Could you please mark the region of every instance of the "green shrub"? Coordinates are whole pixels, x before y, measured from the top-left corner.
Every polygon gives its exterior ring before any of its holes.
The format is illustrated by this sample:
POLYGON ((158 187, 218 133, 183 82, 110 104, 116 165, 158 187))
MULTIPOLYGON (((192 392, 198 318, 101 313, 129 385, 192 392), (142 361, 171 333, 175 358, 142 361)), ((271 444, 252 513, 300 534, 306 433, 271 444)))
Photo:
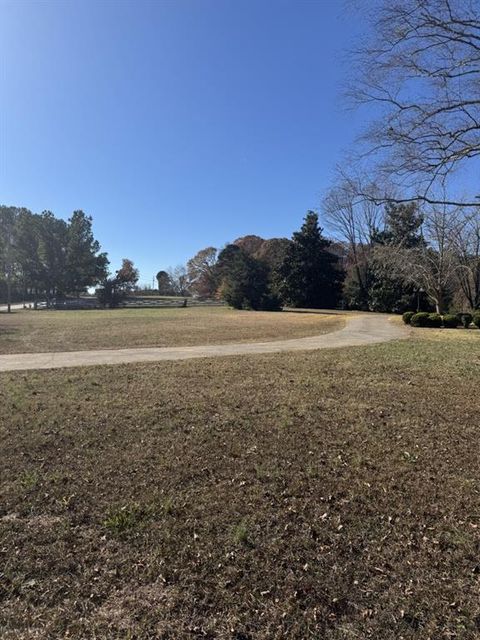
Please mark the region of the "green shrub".
POLYGON ((480 311, 479 313, 478 311, 473 314, 473 322, 476 327, 480 329, 480 311))
POLYGON ((440 328, 442 325, 442 316, 441 316, 437 313, 429 313, 428 316, 427 326, 429 327, 436 328, 440 328))
POLYGON ((406 311, 402 316, 403 322, 408 325, 411 323, 411 320, 415 313, 414 311, 406 311))
POLYGON ((459 321, 463 326, 464 328, 468 329, 472 322, 473 318, 472 314, 467 312, 462 312, 457 314, 457 317, 459 321))
POLYGON ((452 314, 445 314, 442 319, 443 319, 443 326, 446 328, 456 328, 460 324, 459 320, 457 316, 452 314))
POLYGON ((411 317, 410 324, 415 327, 424 327, 428 326, 429 320, 429 315, 431 315, 427 312, 418 312, 420 313, 416 313, 411 317))

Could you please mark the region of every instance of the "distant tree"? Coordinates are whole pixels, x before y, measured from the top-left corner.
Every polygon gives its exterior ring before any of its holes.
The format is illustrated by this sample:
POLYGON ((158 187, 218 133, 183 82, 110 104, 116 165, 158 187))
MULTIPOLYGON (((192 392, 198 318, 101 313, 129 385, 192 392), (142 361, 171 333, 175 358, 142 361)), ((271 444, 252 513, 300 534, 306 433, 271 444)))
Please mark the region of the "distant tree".
POLYGON ((109 277, 111 278, 106 278, 96 290, 96 296, 101 305, 111 308, 116 308, 124 300, 126 295, 125 291, 120 288, 116 277, 109 277))
POLYGON ((414 308, 428 308, 428 304, 419 288, 410 282, 405 282, 405 278, 396 276, 382 258, 377 259, 376 254, 383 256, 390 246, 393 252, 399 248, 410 249, 425 247, 425 241, 422 235, 422 225, 425 219, 419 210, 416 201, 404 204, 387 203, 385 207, 385 229, 376 233, 373 239, 374 243, 373 250, 368 269, 368 308, 373 311, 402 313, 407 310, 414 308))
POLYGON ((217 277, 220 283, 219 294, 228 304, 237 309, 274 310, 280 308, 280 299, 272 292, 269 281, 269 272, 266 265, 253 257, 237 245, 229 244, 219 254, 217 265, 217 277))
POLYGON ((11 313, 11 294, 12 280, 15 262, 15 233, 16 211, 13 207, 2 206, 0 209, 0 250, 1 274, 6 282, 7 302, 7 312, 11 313))
POLYGON ((437 313, 442 314, 446 311, 457 281, 458 261, 455 241, 459 220, 459 214, 446 206, 432 205, 424 208, 424 221, 422 225, 422 233, 425 241, 413 247, 405 246, 403 242, 397 244, 391 243, 377 249, 375 255, 377 260, 383 263, 384 268, 389 270, 392 276, 425 292, 431 302, 435 305, 437 313))
POLYGON ((331 245, 330 241, 323 237, 318 221, 318 215, 312 211, 308 211, 300 231, 294 233, 292 241, 287 250, 285 258, 279 270, 281 294, 285 302, 293 307, 330 308, 335 307, 340 297, 343 274, 338 262, 338 257, 329 250, 331 245))
POLYGON ((169 274, 165 271, 161 270, 156 274, 156 278, 158 285, 158 291, 159 295, 166 296, 173 295, 174 291, 173 290, 173 286, 169 274))
POLYGON ((80 293, 102 280, 106 275, 106 255, 99 256, 100 246, 93 236, 91 216, 87 216, 82 210, 76 210, 68 221, 65 260, 65 287, 68 292, 80 293))
MULTIPOLYGON (((66 293, 72 290, 69 286, 77 286, 79 280, 75 281, 75 276, 72 272, 68 273, 66 264, 68 237, 68 225, 64 220, 56 218, 51 211, 43 211, 39 220, 39 244, 38 249, 40 261, 43 267, 43 284, 42 288, 48 301, 59 293, 66 293)), ((69 256, 70 261, 74 259, 74 253, 72 250, 69 256)))
POLYGON ((137 268, 135 268, 133 261, 129 259, 125 258, 122 260, 122 264, 121 268, 117 271, 115 277, 119 288, 126 292, 133 290, 138 281, 139 277, 139 272, 137 268))
POLYGON ((99 251, 99 244, 93 237, 90 218, 80 211, 76 211, 68 222, 62 219, 56 218, 52 212, 46 210, 41 214, 35 214, 25 208, 0 206, 0 238, 0 261, 4 266, 4 275, 0 267, 0 295, 11 298, 12 291, 17 300, 31 298, 37 300, 39 295, 45 296, 48 303, 53 297, 73 292, 77 294, 107 277, 108 263, 107 255, 99 251))
POLYGON ((456 277, 459 288, 463 295, 464 302, 472 310, 480 309, 480 212, 476 209, 472 212, 464 213, 464 214, 455 228, 453 238, 454 249, 457 259, 456 277))
POLYGON ((18 214, 16 226, 16 258, 19 265, 23 291, 25 299, 28 289, 35 294, 35 301, 39 291, 43 288, 45 281, 45 267, 41 260, 40 251, 41 229, 41 216, 37 215, 26 209, 21 209, 18 214))
POLYGON ((114 308, 124 301, 128 293, 133 290, 139 278, 139 273, 130 259, 124 258, 122 261, 122 266, 115 273, 114 277, 107 277, 103 279, 101 286, 96 289, 96 295, 101 305, 114 308))
POLYGON ((190 291, 200 296, 207 297, 211 297, 214 295, 218 285, 215 275, 215 267, 217 259, 217 249, 213 247, 208 247, 201 250, 192 258, 187 263, 187 272, 190 291))
POLYGON ((174 268, 169 268, 168 273, 173 290, 173 294, 179 296, 188 296, 190 292, 189 291, 188 271, 184 265, 178 265, 174 268))
POLYGON ((324 216, 329 228, 346 248, 345 263, 346 277, 345 286, 348 305, 357 308, 368 309, 368 295, 371 275, 370 270, 373 248, 378 231, 384 227, 384 209, 368 198, 359 196, 359 192, 365 192, 374 196, 377 192, 376 186, 371 184, 362 185, 358 179, 343 175, 340 181, 331 188, 324 199, 322 208, 324 216))

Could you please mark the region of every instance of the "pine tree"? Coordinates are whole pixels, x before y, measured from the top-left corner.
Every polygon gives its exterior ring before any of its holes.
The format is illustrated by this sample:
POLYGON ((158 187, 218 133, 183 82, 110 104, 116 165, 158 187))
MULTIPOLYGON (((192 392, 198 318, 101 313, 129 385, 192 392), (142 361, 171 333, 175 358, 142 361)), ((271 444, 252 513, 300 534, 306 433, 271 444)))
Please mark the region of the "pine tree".
POLYGON ((93 236, 92 225, 92 218, 79 210, 74 212, 68 222, 68 231, 66 249, 66 290, 78 294, 101 281, 106 275, 108 262, 105 254, 99 253, 100 246, 93 236))
MULTIPOLYGON (((383 264, 382 260, 375 259, 375 254, 369 268, 368 307, 373 311, 402 313, 406 310, 423 307, 428 309, 428 304, 425 299, 412 284, 407 284, 401 279, 392 275, 391 269, 383 264)), ((385 208, 385 229, 374 236, 375 247, 401 247, 405 249, 413 249, 426 245, 421 233, 421 227, 423 223, 423 217, 419 211, 416 203, 399 204, 393 203, 388 203, 385 208)))
POLYGON ((283 262, 279 269, 280 285, 281 294, 285 303, 294 307, 317 308, 330 308, 335 307, 339 300, 343 278, 343 273, 338 264, 338 258, 330 250, 331 243, 323 235, 318 223, 318 215, 312 211, 308 211, 300 231, 294 233, 283 262))

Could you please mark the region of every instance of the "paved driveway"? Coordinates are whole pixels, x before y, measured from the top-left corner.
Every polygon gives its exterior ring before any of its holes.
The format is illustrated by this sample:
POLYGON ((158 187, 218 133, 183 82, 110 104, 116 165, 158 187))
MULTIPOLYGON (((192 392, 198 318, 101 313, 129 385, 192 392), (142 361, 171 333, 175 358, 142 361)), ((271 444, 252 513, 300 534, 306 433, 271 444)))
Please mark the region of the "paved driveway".
POLYGON ((153 362, 224 356, 273 353, 288 351, 298 351, 366 345, 409 337, 408 329, 391 321, 388 316, 376 314, 349 317, 344 328, 331 333, 310 337, 266 342, 244 343, 234 343, 215 345, 180 347, 153 347, 110 350, 112 349, 82 351, 0 355, 0 371, 7 371, 119 364, 141 362, 153 362))

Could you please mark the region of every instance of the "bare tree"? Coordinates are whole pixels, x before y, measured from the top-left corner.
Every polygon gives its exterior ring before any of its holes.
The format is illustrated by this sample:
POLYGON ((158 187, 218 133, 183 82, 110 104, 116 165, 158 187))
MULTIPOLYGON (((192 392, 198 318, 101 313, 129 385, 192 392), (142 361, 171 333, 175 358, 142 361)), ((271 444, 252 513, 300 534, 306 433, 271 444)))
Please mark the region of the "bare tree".
POLYGON ((367 291, 366 272, 371 256, 373 241, 376 232, 384 226, 384 209, 376 204, 374 195, 379 192, 372 184, 365 187, 357 180, 343 176, 339 183, 328 192, 323 202, 322 210, 329 229, 335 236, 339 240, 345 244, 357 279, 361 293, 366 299, 367 291), (372 195, 372 197, 362 197, 358 195, 364 192, 372 195))
MULTIPOLYGON (((409 199, 418 199, 431 203, 470 204, 454 198, 437 199, 434 194, 437 186, 443 183, 454 169, 471 163, 480 153, 480 3, 475 0, 379 0, 372 14, 374 39, 357 52, 358 75, 351 92, 355 100, 364 104, 375 105, 381 115, 366 132, 367 153, 375 155, 383 171, 409 189, 409 199)), ((475 200, 477 190, 469 200, 475 200)))
POLYGON ((174 294, 180 296, 185 296, 189 295, 188 278, 188 273, 186 267, 183 265, 178 265, 174 268, 170 268, 167 270, 172 286, 174 294))
POLYGON ((422 231, 426 243, 410 248, 405 246, 401 243, 394 245, 378 246, 375 251, 375 259, 382 262, 389 269, 393 276, 400 278, 406 283, 412 284, 419 290, 423 290, 435 305, 438 313, 444 313, 449 295, 454 288, 456 282, 458 267, 455 239, 458 232, 459 217, 457 212, 446 206, 432 206, 423 210, 423 222, 422 231))
POLYGON ((456 272, 459 286, 467 303, 472 310, 476 309, 480 307, 480 217, 477 209, 474 212, 465 214, 460 222, 455 229, 453 241, 458 264, 456 272))

